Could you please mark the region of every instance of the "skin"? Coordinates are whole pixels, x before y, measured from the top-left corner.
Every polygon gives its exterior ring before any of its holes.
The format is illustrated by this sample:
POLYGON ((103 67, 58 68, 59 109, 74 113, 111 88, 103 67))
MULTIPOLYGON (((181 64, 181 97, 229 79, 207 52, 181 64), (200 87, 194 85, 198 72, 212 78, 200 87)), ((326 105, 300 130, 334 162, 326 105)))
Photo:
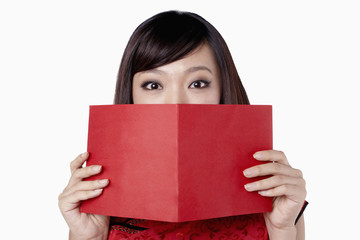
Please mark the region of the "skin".
MULTIPOLYGON (((204 44, 185 58, 149 71, 139 72, 134 75, 132 92, 134 104, 174 104, 178 103, 193 104, 219 104, 221 95, 221 85, 219 71, 211 50, 208 45, 204 44)), ((284 153, 276 150, 265 150, 254 153, 254 158, 264 163, 244 170, 243 174, 248 178, 252 178, 260 176, 272 176, 262 180, 250 183, 244 186, 248 192, 257 192, 264 197, 274 197, 272 212, 263 213, 270 238, 278 240, 305 239, 304 228, 304 220, 302 216, 295 227, 294 224, 295 220, 303 205, 306 194, 305 182, 301 171, 291 167, 284 153)), ((101 173, 101 166, 81 167, 88 158, 88 153, 82 153, 71 164, 71 177, 67 186, 59 196, 59 207, 70 229, 69 239, 107 239, 109 222, 109 217, 105 216, 81 213, 79 208, 81 201, 99 196, 108 184, 108 179, 92 181, 83 181, 83 179, 101 173)))
POLYGON ((174 104, 178 103, 189 104, 219 104, 221 96, 221 90, 220 73, 210 48, 207 43, 187 57, 172 63, 147 71, 136 73, 133 79, 133 87, 132 91, 134 104, 174 104))

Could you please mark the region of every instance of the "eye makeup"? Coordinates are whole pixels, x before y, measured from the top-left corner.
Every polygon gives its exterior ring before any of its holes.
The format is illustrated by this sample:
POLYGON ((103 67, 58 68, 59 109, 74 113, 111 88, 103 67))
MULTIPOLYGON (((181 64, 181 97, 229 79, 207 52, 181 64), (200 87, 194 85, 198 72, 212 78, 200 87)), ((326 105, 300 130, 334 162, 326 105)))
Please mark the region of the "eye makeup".
POLYGON ((193 82, 192 82, 189 87, 190 88, 196 89, 200 89, 205 88, 209 86, 211 82, 206 80, 197 80, 193 82))
POLYGON ((141 88, 145 90, 158 90, 162 89, 162 88, 161 84, 155 81, 147 81, 141 84, 141 88))

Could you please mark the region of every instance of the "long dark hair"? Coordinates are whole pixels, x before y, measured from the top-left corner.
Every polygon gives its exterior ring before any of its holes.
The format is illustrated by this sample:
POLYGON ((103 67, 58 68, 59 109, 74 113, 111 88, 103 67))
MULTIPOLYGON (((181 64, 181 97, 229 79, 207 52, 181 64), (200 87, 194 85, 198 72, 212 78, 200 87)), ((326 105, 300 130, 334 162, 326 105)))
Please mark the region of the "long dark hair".
POLYGON ((248 98, 239 76, 227 45, 218 31, 208 22, 200 16, 191 12, 167 11, 158 14, 150 18, 137 27, 130 39, 124 52, 119 69, 115 92, 114 104, 129 104, 133 103, 132 94, 132 81, 135 73, 156 68, 163 65, 171 63, 185 57, 190 53, 203 44, 208 43, 214 54, 215 59, 220 71, 221 82, 222 84, 221 104, 249 104, 248 98))

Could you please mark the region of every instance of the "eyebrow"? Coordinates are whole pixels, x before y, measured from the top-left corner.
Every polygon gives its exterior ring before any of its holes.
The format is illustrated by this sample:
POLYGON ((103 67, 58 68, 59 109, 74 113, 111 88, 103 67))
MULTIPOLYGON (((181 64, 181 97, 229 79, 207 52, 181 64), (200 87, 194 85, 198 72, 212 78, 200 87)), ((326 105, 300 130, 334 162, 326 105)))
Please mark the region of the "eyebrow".
MULTIPOLYGON (((186 73, 192 73, 198 71, 204 70, 210 72, 212 75, 213 73, 208 67, 201 65, 197 66, 196 66, 188 68, 185 72, 186 73)), ((151 73, 163 75, 167 73, 166 72, 158 69, 149 69, 151 70, 146 70, 142 72, 140 72, 140 74, 151 73)))
POLYGON ((212 75, 212 71, 207 67, 202 65, 200 66, 198 66, 192 67, 186 70, 187 73, 192 73, 198 71, 205 70, 211 73, 212 75))

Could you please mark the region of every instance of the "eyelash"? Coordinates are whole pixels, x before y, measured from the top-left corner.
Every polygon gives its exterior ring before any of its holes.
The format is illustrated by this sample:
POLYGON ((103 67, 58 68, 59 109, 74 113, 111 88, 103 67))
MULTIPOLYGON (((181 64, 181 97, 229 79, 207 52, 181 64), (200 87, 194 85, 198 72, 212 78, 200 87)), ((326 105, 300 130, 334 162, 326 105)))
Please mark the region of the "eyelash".
POLYGON ((145 90, 159 90, 157 89, 149 89, 148 87, 151 83, 151 85, 153 84, 157 84, 157 86, 160 86, 162 88, 160 84, 158 82, 154 81, 146 81, 148 82, 144 82, 141 86, 141 88, 143 88, 145 90))
MULTIPOLYGON (((193 82, 192 82, 189 87, 190 88, 194 88, 192 89, 199 88, 204 88, 208 87, 211 82, 204 80, 198 80, 193 82), (201 87, 191 87, 191 86, 196 83, 205 84, 201 87)), ((158 82, 154 81, 146 81, 148 82, 144 82, 141 86, 144 90, 148 90, 150 91, 155 90, 159 90, 158 88, 154 89, 148 88, 150 84, 155 84, 162 89, 162 87, 158 82)))
POLYGON ((201 88, 205 88, 209 86, 210 82, 205 80, 199 80, 195 81, 189 85, 191 86, 196 83, 204 84, 204 86, 202 87, 198 87, 201 88))

